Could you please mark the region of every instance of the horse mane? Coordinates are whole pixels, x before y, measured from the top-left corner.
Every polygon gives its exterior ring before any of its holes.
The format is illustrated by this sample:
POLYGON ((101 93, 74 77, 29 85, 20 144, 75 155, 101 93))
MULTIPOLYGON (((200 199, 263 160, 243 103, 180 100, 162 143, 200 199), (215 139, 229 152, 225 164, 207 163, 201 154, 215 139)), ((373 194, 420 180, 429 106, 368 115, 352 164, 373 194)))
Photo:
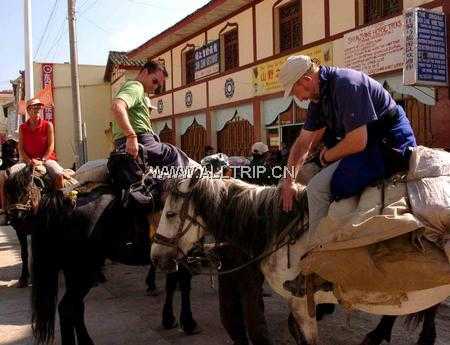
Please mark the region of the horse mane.
MULTIPOLYGON (((296 198, 298 202, 294 203, 294 209, 286 214, 281 208, 281 188, 274 186, 257 186, 238 180, 232 179, 200 178, 192 187, 190 196, 194 204, 196 215, 201 217, 205 221, 209 231, 213 234, 218 241, 228 241, 237 246, 250 255, 255 256, 271 248, 281 233, 295 218, 299 217, 302 224, 307 223, 307 208, 306 189, 302 186, 298 185, 296 198)), ((177 183, 172 183, 170 190, 173 194, 177 194, 177 183)))

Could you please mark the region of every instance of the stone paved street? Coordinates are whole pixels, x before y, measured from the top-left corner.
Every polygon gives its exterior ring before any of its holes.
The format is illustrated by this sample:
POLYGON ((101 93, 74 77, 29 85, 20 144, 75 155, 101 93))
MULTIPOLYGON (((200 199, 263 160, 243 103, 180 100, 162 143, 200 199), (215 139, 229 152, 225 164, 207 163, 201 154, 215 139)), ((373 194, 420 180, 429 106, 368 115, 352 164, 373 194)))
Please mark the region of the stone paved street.
MULTIPOLYGON (((193 313, 204 332, 197 335, 187 337, 177 329, 166 331, 160 325, 160 316, 164 296, 150 297, 146 296, 144 290, 145 267, 129 267, 117 264, 108 264, 106 270, 108 282, 92 290, 86 300, 86 322, 93 338, 98 345, 165 345, 169 344, 190 345, 231 344, 220 323, 216 290, 212 289, 207 275, 193 278, 193 313)), ((10 227, 0 227, 0 345, 31 345, 29 300, 30 288, 20 289, 13 287, 14 280, 18 277, 20 269, 19 247, 14 232, 10 227)), ((348 326, 346 313, 340 308, 336 314, 320 323, 320 345, 358 345, 366 333, 376 326, 378 317, 356 312, 352 314, 348 326)), ((294 345, 287 330, 286 320, 288 313, 285 303, 277 296, 265 298, 266 304, 266 313, 271 333, 275 340, 275 344, 294 345)), ((448 303, 440 309, 437 322, 438 330, 438 338, 437 345, 448 345, 450 337, 450 307, 448 303)), ((417 332, 408 332, 399 321, 394 329, 392 345, 413 345, 417 337, 417 332)), ((158 273, 158 287, 163 288, 164 274, 158 273)))

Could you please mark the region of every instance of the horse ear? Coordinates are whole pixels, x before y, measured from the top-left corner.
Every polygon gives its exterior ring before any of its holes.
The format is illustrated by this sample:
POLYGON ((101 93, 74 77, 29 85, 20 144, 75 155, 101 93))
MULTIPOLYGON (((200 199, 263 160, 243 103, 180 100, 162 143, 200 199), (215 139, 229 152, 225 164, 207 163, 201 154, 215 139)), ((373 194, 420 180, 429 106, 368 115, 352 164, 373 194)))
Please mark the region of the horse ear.
POLYGON ((193 174, 190 180, 189 184, 189 188, 192 188, 200 179, 202 175, 202 170, 200 169, 196 169, 193 174))

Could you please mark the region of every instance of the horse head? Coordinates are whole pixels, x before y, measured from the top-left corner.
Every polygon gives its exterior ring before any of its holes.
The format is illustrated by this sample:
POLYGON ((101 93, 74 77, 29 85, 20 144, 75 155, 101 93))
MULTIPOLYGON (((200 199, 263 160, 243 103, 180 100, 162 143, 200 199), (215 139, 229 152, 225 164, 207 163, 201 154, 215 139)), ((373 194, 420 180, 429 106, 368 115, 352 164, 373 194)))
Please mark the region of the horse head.
POLYGON ((10 175, 5 183, 6 206, 5 210, 9 218, 13 224, 24 221, 28 216, 35 213, 41 199, 42 190, 46 187, 41 177, 35 172, 35 168, 29 164, 19 171, 10 175))
POLYGON ((152 261, 157 265, 168 271, 173 271, 176 267, 176 263, 186 258, 188 253, 194 246, 206 234, 206 226, 204 220, 198 214, 195 207, 194 196, 194 190, 196 185, 201 178, 201 169, 194 173, 192 177, 180 179, 174 179, 168 182, 165 189, 164 198, 165 201, 158 227, 156 233, 151 240, 153 242, 151 251, 152 261))

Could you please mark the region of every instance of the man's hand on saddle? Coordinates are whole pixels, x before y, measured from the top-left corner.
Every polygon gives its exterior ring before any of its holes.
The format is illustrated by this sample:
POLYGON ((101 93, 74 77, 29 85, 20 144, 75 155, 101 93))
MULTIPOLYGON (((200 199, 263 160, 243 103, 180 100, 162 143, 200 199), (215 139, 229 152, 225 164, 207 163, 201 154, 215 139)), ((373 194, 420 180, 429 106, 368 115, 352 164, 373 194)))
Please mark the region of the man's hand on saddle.
POLYGON ((294 181, 292 179, 286 178, 282 181, 281 196, 282 208, 284 212, 289 212, 293 209, 293 204, 297 191, 294 185, 294 181))
POLYGON ((138 155, 139 148, 138 141, 136 135, 129 135, 131 136, 127 136, 126 145, 126 152, 136 159, 138 155))

